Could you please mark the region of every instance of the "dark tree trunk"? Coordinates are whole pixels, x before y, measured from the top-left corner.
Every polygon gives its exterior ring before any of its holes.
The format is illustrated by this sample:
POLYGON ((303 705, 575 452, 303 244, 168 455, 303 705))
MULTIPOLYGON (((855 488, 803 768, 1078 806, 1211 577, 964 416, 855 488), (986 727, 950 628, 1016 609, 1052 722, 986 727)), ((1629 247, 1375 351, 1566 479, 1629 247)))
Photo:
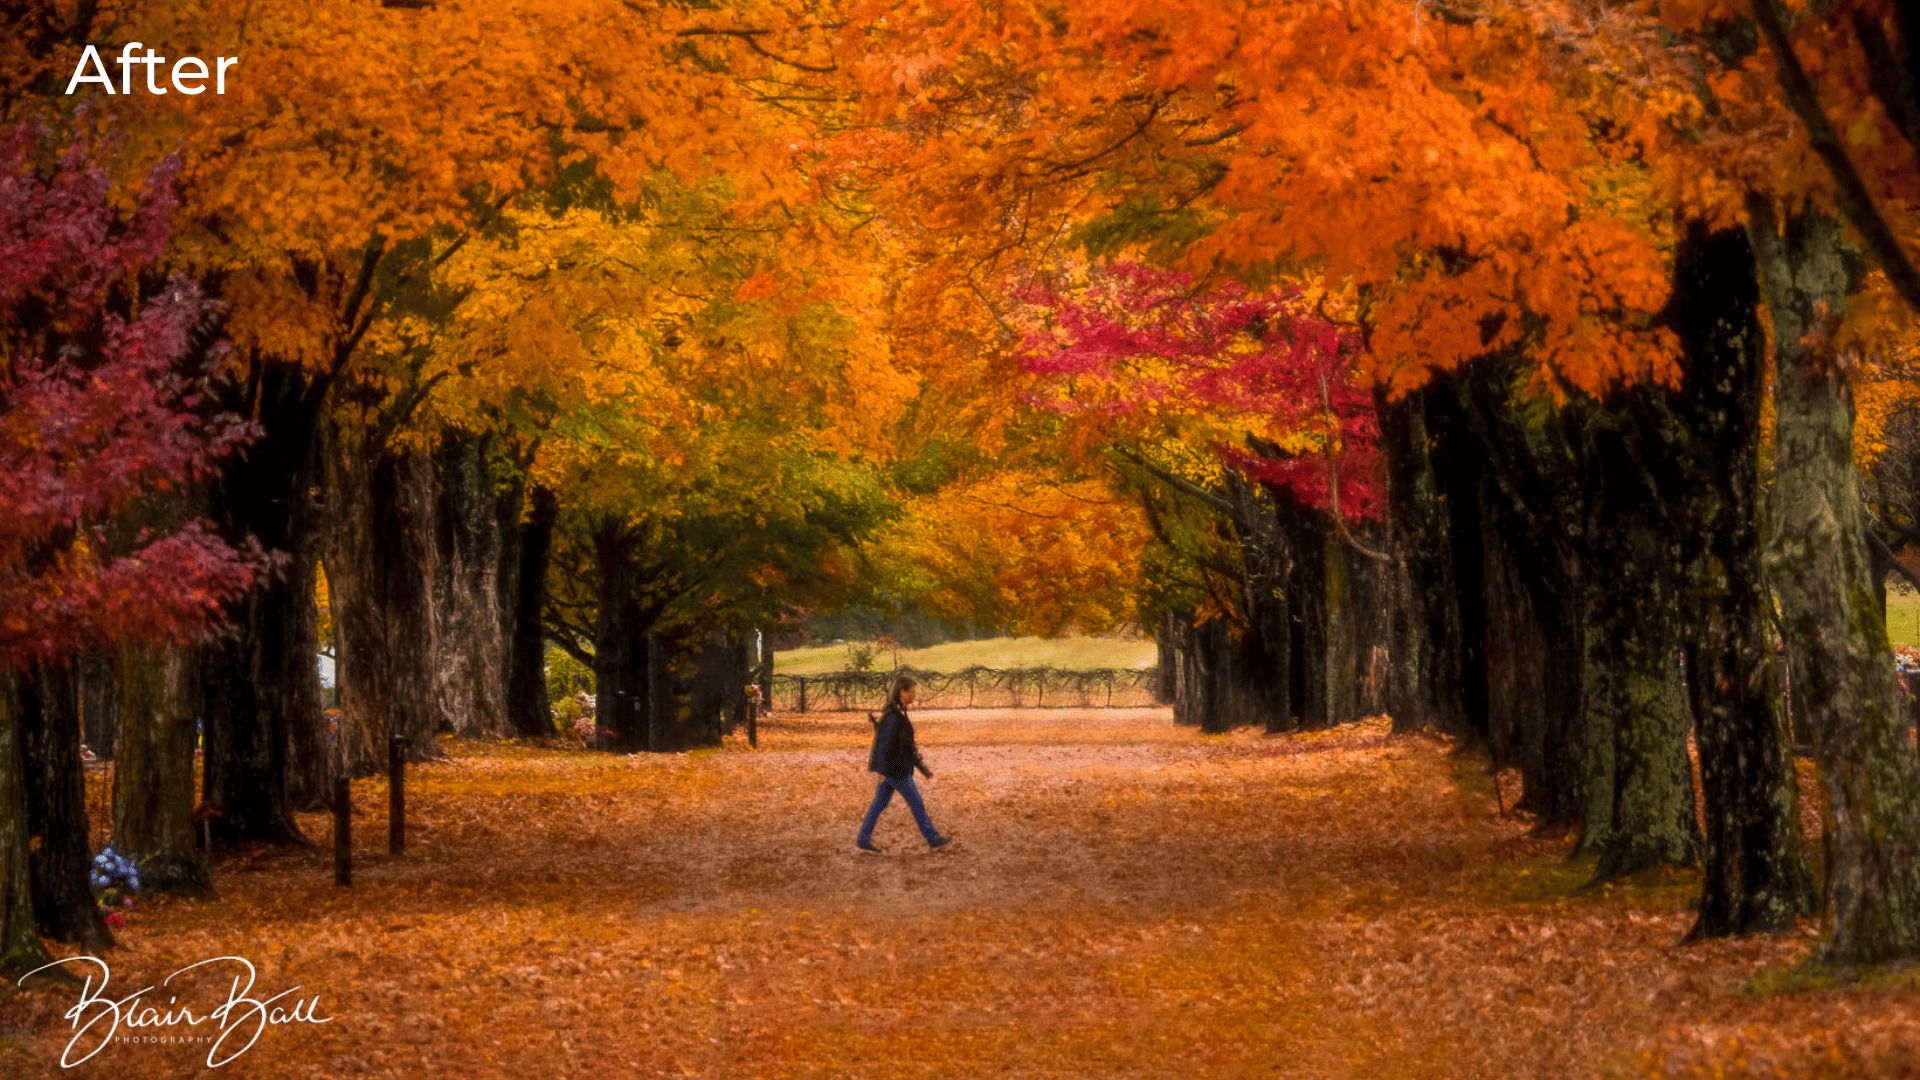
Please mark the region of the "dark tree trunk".
POLYGON ((1472 743, 1489 743, 1489 685, 1486 652, 1488 621, 1482 495, 1485 467, 1484 453, 1477 440, 1462 432, 1447 442, 1441 485, 1448 511, 1446 527, 1450 546, 1449 553, 1459 621, 1458 648, 1462 729, 1450 732, 1472 743))
POLYGON ((1547 789, 1553 781, 1548 764, 1548 726, 1542 691, 1548 681, 1550 669, 1560 658, 1549 655, 1551 638, 1534 605, 1513 551, 1499 534, 1489 530, 1484 550, 1485 564, 1487 631, 1485 655, 1488 678, 1488 726, 1495 767, 1518 765, 1524 786, 1517 807, 1534 810, 1553 801, 1547 789))
POLYGON ((1308 731, 1323 728, 1331 723, 1328 713, 1328 560, 1325 549, 1327 529, 1325 519, 1289 498, 1277 498, 1279 532, 1289 553, 1283 590, 1288 623, 1285 637, 1288 648, 1286 687, 1292 727, 1308 731))
POLYGON ((1165 705, 1174 703, 1177 680, 1175 670, 1179 655, 1176 646, 1171 613, 1157 620, 1154 636, 1156 648, 1156 664, 1152 685, 1153 696, 1156 703, 1165 705))
POLYGON ((34 916, 44 937, 78 943, 88 948, 106 948, 115 944, 99 913, 90 889, 91 849, 80 746, 78 678, 71 665, 36 666, 21 687, 29 861, 34 916))
POLYGON ((635 538, 619 518, 607 517, 598 524, 593 535, 600 592, 594 647, 597 728, 613 732, 609 739, 612 747, 626 753, 651 749, 648 715, 651 681, 646 630, 635 593, 635 538))
POLYGON ((1293 725, 1289 693, 1289 604, 1285 593, 1286 569, 1289 553, 1279 524, 1277 502, 1286 495, 1229 473, 1229 486, 1241 564, 1241 603, 1247 625, 1244 662, 1245 692, 1252 700, 1253 722, 1263 724, 1269 732, 1286 730, 1293 725))
POLYGON ((490 465, 490 439, 460 432, 444 433, 427 480, 438 488, 435 510, 436 573, 429 669, 436 711, 435 728, 466 737, 504 734, 508 728, 507 707, 508 639, 503 632, 509 618, 502 606, 502 562, 507 545, 501 520, 510 513, 516 516, 520 495, 518 480, 503 487, 496 485, 490 465))
MULTIPOLYGON (((1337 724, 1388 712, 1387 686, 1392 666, 1394 587, 1394 562, 1329 533, 1329 543, 1338 548, 1342 583, 1337 592, 1341 610, 1337 634, 1330 629, 1330 679, 1333 689, 1330 713, 1337 724)), ((1352 532, 1370 548, 1384 546, 1380 537, 1355 525, 1352 532)))
POLYGON ((123 651, 119 666, 123 673, 117 708, 124 728, 123 751, 115 767, 114 806, 115 832, 120 849, 141 867, 143 888, 195 897, 211 894, 211 877, 196 842, 193 814, 195 791, 194 763, 196 699, 192 682, 194 672, 185 649, 176 647, 145 651, 123 651))
POLYGON ((1694 714, 1705 811, 1705 874, 1699 916, 1689 936, 1696 938, 1788 929, 1813 906, 1812 882, 1802 855, 1796 780, 1774 672, 1758 522, 1760 425, 1765 365, 1753 250, 1743 230, 1712 232, 1695 222, 1676 258, 1676 287, 1670 310, 1687 356, 1687 378, 1676 412, 1692 436, 1686 538, 1695 545, 1687 562, 1687 683, 1694 714))
POLYGON ((431 503, 422 506, 418 485, 408 482, 415 463, 411 453, 382 451, 358 428, 338 426, 331 432, 329 459, 332 512, 329 516, 327 564, 336 636, 336 672, 341 720, 336 749, 340 773, 350 776, 375 776, 384 766, 386 740, 391 733, 407 737, 414 747, 433 751, 433 718, 424 700, 432 691, 421 677, 431 632, 428 609, 434 551, 422 541, 431 518, 431 503))
POLYGON ((82 720, 83 741, 95 756, 103 761, 115 759, 118 748, 119 728, 115 706, 115 693, 118 675, 112 658, 96 653, 89 653, 76 662, 80 681, 80 705, 82 720))
POLYGON ((1447 505, 1434 455, 1437 441, 1460 437, 1442 416, 1439 433, 1432 422, 1438 393, 1431 387, 1392 402, 1384 402, 1381 425, 1392 516, 1398 550, 1405 567, 1406 610, 1405 651, 1401 681, 1405 700, 1394 721, 1394 731, 1403 732, 1431 727, 1445 732, 1463 732, 1468 728, 1463 697, 1459 591, 1454 577, 1447 505))
POLYGON ((212 492, 213 516, 228 541, 239 544, 255 538, 266 550, 287 554, 291 561, 235 605, 228 634, 205 648, 201 656, 205 715, 205 800, 219 812, 212 828, 222 839, 305 843, 293 817, 292 745, 323 740, 312 571, 316 543, 313 493, 317 477, 315 437, 321 391, 296 366, 262 362, 255 383, 242 389, 235 410, 259 416, 264 436, 227 464, 212 492))
POLYGON ((1831 962, 1876 962, 1920 954, 1920 766, 1899 713, 1887 630, 1875 607, 1864 516, 1852 454, 1854 410, 1848 375, 1816 341, 1828 314, 1837 319, 1849 292, 1838 223, 1826 218, 1798 217, 1778 226, 1770 204, 1762 200, 1750 206, 1754 241, 1773 327, 1775 358, 1775 478, 1769 509, 1767 560, 1793 662, 1793 702, 1810 727, 1827 797, 1826 834, 1830 934, 1822 955, 1831 962))
POLYGON ((751 666, 746 643, 737 635, 721 631, 715 631, 705 635, 696 657, 696 668, 689 695, 691 706, 687 735, 703 741, 696 745, 717 745, 725 733, 744 720, 745 688, 751 676, 751 666))
POLYGON ((546 644, 542 624, 546 600, 546 576, 558 515, 558 500, 554 490, 538 484, 530 491, 528 518, 521 532, 511 624, 508 712, 514 729, 527 736, 551 735, 552 726, 545 682, 546 644))
POLYGON ((517 504, 518 490, 495 491, 484 438, 450 433, 430 452, 383 445, 379 433, 337 426, 331 433, 328 458, 337 509, 330 522, 328 560, 339 640, 339 679, 344 728, 342 767, 351 775, 369 775, 384 767, 387 734, 407 736, 411 759, 439 757, 435 736, 446 733, 468 736, 504 732, 509 661, 501 576, 506 544, 501 526, 506 504, 517 504))
POLYGON ((28 794, 24 716, 15 676, 0 671, 0 974, 11 980, 52 960, 40 937, 33 909, 32 873, 29 856, 32 845, 27 806, 28 794))
POLYGON ((645 748, 653 752, 668 752, 676 749, 676 737, 683 722, 682 712, 683 700, 679 686, 681 679, 677 669, 677 642, 658 631, 650 631, 638 640, 643 648, 643 661, 645 674, 643 723, 646 736, 645 748))

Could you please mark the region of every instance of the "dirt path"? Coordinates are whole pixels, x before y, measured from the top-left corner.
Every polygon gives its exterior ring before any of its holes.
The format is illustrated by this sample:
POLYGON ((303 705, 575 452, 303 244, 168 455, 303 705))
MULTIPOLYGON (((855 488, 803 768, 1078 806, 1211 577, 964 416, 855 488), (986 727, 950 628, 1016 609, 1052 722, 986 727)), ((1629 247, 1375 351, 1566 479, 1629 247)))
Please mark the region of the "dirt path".
MULTIPOLYGON (((880 825, 885 860, 855 856, 849 844, 871 792, 861 716, 778 719, 762 728, 762 746, 654 758, 462 745, 451 761, 414 770, 409 854, 386 858, 383 788, 361 784, 355 888, 333 889, 324 852, 252 855, 223 865, 219 901, 142 909, 110 961, 118 994, 209 956, 247 956, 268 994, 298 984, 333 1022, 274 1026, 216 1075, 274 1077, 1311 1077, 1553 1077, 1676 1075, 1800 1075, 1818 1059, 1822 1075, 1916 1076, 1920 995, 1912 989, 1755 997, 1740 986, 1804 952, 1808 936, 1679 948, 1692 882, 1675 880, 1569 898, 1582 872, 1496 810, 1485 779, 1427 739, 1389 740, 1378 723, 1312 736, 1203 738, 1156 711, 923 713, 915 721, 937 778, 923 786, 936 824, 960 837, 954 852, 930 855, 897 802, 880 825)), ((115 1044, 72 1071, 59 1068, 73 993, 0 996, 0 1075, 165 1077, 204 1074, 207 1044, 115 1044)))

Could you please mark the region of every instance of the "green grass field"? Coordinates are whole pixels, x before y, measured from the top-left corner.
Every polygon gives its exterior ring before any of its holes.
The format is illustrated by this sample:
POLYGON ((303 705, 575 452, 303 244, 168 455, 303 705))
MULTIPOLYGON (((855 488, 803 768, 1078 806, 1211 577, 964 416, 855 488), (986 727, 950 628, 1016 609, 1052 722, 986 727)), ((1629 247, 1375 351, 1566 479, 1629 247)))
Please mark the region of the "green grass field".
MULTIPOLYGON (((957 672, 973 666, 1000 668, 1050 667, 1071 670, 1150 668, 1157 658, 1152 640, 1112 637, 1069 637, 1058 639, 1021 637, 950 643, 919 650, 900 650, 897 662, 922 671, 957 672)), ((792 675, 813 675, 844 670, 850 665, 847 645, 827 645, 775 653, 776 673, 792 675)), ((894 653, 876 650, 873 667, 886 671, 894 666, 894 653)))
POLYGON ((1898 591, 1890 586, 1887 593, 1887 625, 1893 643, 1920 647, 1920 594, 1912 591, 1898 591))
MULTIPOLYGON (((1114 637, 1071 637, 1056 639, 1021 637, 950 643, 925 649, 899 651, 899 663, 924 671, 957 672, 971 666, 1002 668, 1050 667, 1071 670, 1146 668, 1156 662, 1155 648, 1151 640, 1114 637)), ((776 672, 785 675, 814 675, 845 670, 850 656, 846 645, 825 645, 775 653, 776 672)), ((1888 589, 1886 622, 1893 642, 1920 647, 1920 593, 1888 589)), ((893 667, 892 653, 876 652, 874 664, 879 670, 893 667)))

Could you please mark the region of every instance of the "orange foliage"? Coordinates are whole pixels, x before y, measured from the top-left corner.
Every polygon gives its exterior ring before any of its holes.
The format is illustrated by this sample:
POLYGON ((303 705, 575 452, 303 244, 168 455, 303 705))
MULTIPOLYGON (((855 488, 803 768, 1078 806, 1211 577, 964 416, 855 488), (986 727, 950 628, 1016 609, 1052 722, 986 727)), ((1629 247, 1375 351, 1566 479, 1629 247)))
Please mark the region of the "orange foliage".
MULTIPOLYGON (((853 855, 850 839, 871 792, 861 714, 778 716, 762 723, 758 752, 736 737, 715 753, 626 757, 504 744, 449 743, 450 761, 417 767, 409 781, 411 850, 387 857, 380 782, 357 783, 355 887, 332 887, 326 852, 260 850, 226 860, 218 901, 154 903, 137 911, 110 963, 130 989, 208 955, 242 954, 260 965, 263 986, 318 995, 333 1024, 274 1028, 228 1070, 257 1079, 578 1075, 851 1077, 904 1061, 924 1076, 1171 1077, 1289 1074, 1336 1078, 1907 1077, 1920 991, 1895 975, 1852 989, 1793 985, 1788 967, 1812 945, 1813 933, 1679 946, 1695 881, 1689 874, 1575 894, 1588 869, 1497 810, 1483 773, 1432 740, 1389 737, 1384 719, 1308 735, 1203 737, 1156 710, 919 713, 915 726, 937 778, 924 786, 934 817, 961 839, 951 855, 917 853, 906 815, 882 819, 883 860, 853 855)), ((71 1075, 56 1064, 72 990, 0 994, 0 1071, 22 1080, 71 1075)), ((115 1045, 88 1067, 101 1075, 183 1075, 206 1053, 190 1045, 115 1045)))

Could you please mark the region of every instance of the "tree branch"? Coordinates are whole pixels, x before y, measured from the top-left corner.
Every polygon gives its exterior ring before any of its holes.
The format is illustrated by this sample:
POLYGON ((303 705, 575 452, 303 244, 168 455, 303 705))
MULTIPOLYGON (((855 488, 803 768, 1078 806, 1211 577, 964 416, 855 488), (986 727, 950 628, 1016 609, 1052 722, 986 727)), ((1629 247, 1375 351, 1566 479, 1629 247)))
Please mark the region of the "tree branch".
POLYGON ((1793 49, 1778 0, 1753 0, 1755 19, 1778 61, 1778 80, 1787 101, 1808 131, 1811 145, 1826 165, 1834 181, 1840 205, 1902 298, 1914 311, 1920 311, 1920 275, 1876 205, 1831 122, 1820 106, 1815 87, 1793 49))

